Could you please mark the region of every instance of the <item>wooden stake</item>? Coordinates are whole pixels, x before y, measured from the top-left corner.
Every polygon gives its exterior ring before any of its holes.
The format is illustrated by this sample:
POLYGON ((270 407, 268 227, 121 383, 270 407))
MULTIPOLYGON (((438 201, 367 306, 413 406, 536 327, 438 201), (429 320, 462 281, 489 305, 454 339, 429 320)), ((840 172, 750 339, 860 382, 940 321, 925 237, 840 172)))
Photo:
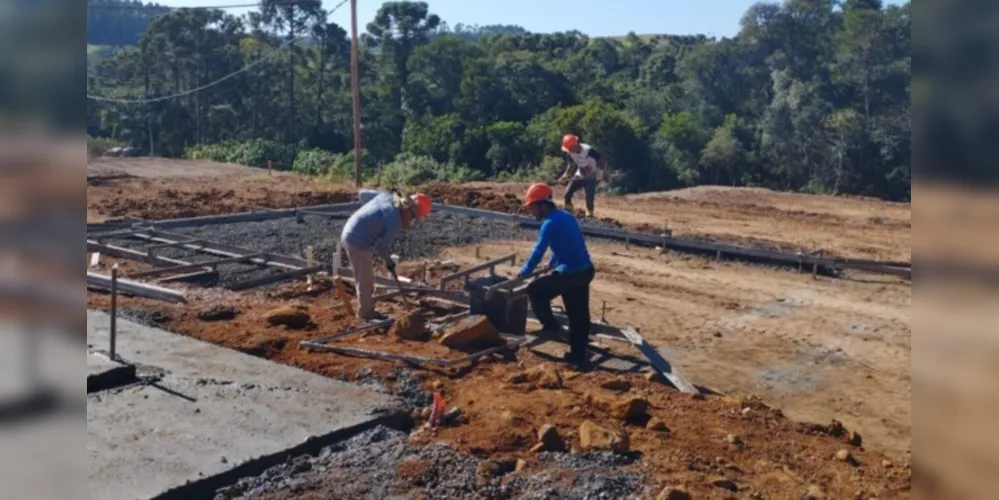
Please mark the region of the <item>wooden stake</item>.
MULTIPOLYGON (((306 246, 305 252, 305 256, 307 264, 307 267, 313 267, 314 263, 314 253, 313 246, 306 246)), ((307 276, 307 284, 310 290, 313 284, 313 279, 311 274, 307 276)))
POLYGON ((354 161, 355 175, 355 184, 358 189, 362 184, 362 176, 361 172, 362 164, 362 149, 360 119, 361 119, 361 110, 359 76, 359 58, 358 54, 359 48, 357 18, 357 0, 351 0, 351 38, 352 42, 351 49, 351 81, 353 104, 354 161))

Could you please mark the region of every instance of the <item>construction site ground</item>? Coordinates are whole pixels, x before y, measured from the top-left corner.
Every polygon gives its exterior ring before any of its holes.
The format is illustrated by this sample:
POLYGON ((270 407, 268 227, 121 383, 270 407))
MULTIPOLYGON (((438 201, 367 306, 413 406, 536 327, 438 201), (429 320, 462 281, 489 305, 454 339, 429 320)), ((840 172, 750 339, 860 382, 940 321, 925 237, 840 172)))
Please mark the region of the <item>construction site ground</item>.
MULTIPOLYGON (((428 433, 383 429, 355 437, 353 442, 308 459, 310 465, 273 471, 228 492, 232 496, 359 498, 390 494, 466 497, 475 492, 487 498, 543 495, 545 491, 566 491, 578 496, 636 494, 654 497, 666 486, 682 486, 699 498, 795 498, 820 490, 830 498, 906 498, 911 481, 910 282, 857 272, 835 279, 758 266, 592 240, 589 244, 597 269, 591 300, 593 317, 638 328, 688 380, 727 395, 697 400, 637 374, 604 370, 577 375, 544 355, 560 353, 555 345, 519 354, 519 364, 492 359, 461 370, 408 369, 389 362, 300 350, 297 342, 341 331, 356 324, 337 304, 328 283, 310 292, 302 281, 244 293, 191 287, 187 305, 173 305, 142 299, 120 298, 123 316, 330 377, 377 386, 403 400, 420 418, 434 390, 463 412, 461 423, 428 433), (542 424, 554 424, 570 448, 580 448, 578 427, 586 420, 630 434, 631 455, 530 452, 542 424), (664 422, 668 432, 646 429, 643 421, 618 422, 592 400, 630 396, 647 397, 650 415, 664 422), (312 322, 301 331, 268 325, 266 311, 282 305, 299 305, 308 310, 312 322), (538 366, 560 372, 562 389, 509 382, 538 366), (505 468, 482 462, 526 459, 526 469, 484 482, 480 477, 505 468), (238 311, 232 320, 204 321, 198 313, 221 305, 238 311), (632 386, 622 395, 601 388, 601 384, 622 378, 632 386), (837 461, 837 452, 846 449, 852 458, 837 461), (379 463, 369 470, 358 464, 379 463)), ((597 198, 598 217, 635 230, 673 229, 674 234, 774 249, 825 251, 831 255, 882 260, 910 260, 910 206, 866 199, 778 193, 764 190, 706 187, 663 193, 597 198)), ((88 168, 88 221, 128 216, 159 219, 351 201, 357 190, 300 177, 234 166, 155 159, 93 160, 88 168)), ((518 197, 525 186, 511 183, 427 187, 432 196, 447 203, 508 212, 520 211, 518 197)), ((506 234, 403 263, 403 269, 419 280, 424 261, 449 259, 468 265, 516 251, 522 260, 530 251, 531 239, 506 234)), ((343 339, 343 345, 431 356, 448 354, 437 342, 413 342, 380 333, 343 339)), ((438 303, 423 301, 420 311, 431 319, 454 311, 438 303)), ((88 292, 89 308, 107 309, 107 296, 88 292)), ((402 303, 388 302, 382 311, 401 315, 402 303)), ((124 275, 144 265, 122 261, 124 275)))

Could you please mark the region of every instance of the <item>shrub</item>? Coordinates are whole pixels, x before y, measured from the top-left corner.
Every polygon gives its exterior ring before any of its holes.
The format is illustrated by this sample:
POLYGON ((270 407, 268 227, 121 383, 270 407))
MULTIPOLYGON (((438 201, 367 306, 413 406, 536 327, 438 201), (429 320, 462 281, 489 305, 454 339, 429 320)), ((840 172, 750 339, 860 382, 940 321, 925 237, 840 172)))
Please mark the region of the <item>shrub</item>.
POLYGON ((453 183, 464 183, 484 179, 482 173, 473 170, 466 166, 450 163, 440 163, 430 157, 414 155, 410 153, 403 153, 396 156, 394 160, 380 169, 376 181, 379 186, 385 188, 411 187, 434 182, 453 183))
POLYGON ((295 146, 262 139, 255 139, 247 141, 229 141, 213 144, 198 145, 187 148, 184 156, 194 159, 201 159, 238 164, 260 168, 267 168, 269 160, 275 170, 291 170, 296 158, 296 150, 295 146))

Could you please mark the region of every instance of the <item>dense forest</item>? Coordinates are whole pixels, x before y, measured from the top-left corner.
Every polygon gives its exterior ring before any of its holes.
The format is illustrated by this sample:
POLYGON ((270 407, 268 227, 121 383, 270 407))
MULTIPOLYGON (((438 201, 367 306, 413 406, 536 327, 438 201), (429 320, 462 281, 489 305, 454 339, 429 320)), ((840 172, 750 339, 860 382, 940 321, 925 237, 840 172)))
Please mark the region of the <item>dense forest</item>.
MULTIPOLYGON (((815 192, 862 194, 902 200, 910 199, 911 5, 884 7, 879 0, 788 0, 781 3, 756 3, 744 14, 738 36, 718 40, 702 36, 591 38, 576 32, 533 35, 516 26, 448 26, 425 2, 385 2, 364 31, 360 46, 365 175, 384 184, 482 179, 553 179, 562 165, 558 138, 573 131, 608 155, 609 189, 625 192, 659 190, 699 184, 723 184, 815 192)), ((88 135, 111 139, 157 155, 201 157, 294 169, 310 174, 349 178, 353 163, 348 35, 344 28, 328 20, 319 0, 303 0, 293 4, 264 0, 260 9, 238 18, 216 9, 173 10, 153 17, 139 39, 90 65, 87 94, 123 100, 152 99, 141 104, 88 99, 88 135), (204 86, 247 68, 215 85, 204 86)), ((100 43, 104 35, 124 43, 141 16, 125 10, 119 22, 111 15, 88 43, 100 43)))

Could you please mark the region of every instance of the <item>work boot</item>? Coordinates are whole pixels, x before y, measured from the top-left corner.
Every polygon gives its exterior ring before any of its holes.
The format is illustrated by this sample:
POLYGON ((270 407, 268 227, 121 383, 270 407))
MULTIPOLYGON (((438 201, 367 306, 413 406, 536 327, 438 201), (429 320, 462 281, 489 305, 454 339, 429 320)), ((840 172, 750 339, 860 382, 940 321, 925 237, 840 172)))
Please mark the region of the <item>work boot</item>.
POLYGON ((587 372, 591 371, 593 367, 589 360, 589 357, 585 352, 582 356, 575 354, 570 351, 565 353, 563 356, 563 361, 569 364, 572 369, 579 372, 587 372))
POLYGON ((366 322, 370 322, 383 321, 388 319, 388 317, 376 311, 372 311, 367 313, 359 315, 359 319, 366 322))

